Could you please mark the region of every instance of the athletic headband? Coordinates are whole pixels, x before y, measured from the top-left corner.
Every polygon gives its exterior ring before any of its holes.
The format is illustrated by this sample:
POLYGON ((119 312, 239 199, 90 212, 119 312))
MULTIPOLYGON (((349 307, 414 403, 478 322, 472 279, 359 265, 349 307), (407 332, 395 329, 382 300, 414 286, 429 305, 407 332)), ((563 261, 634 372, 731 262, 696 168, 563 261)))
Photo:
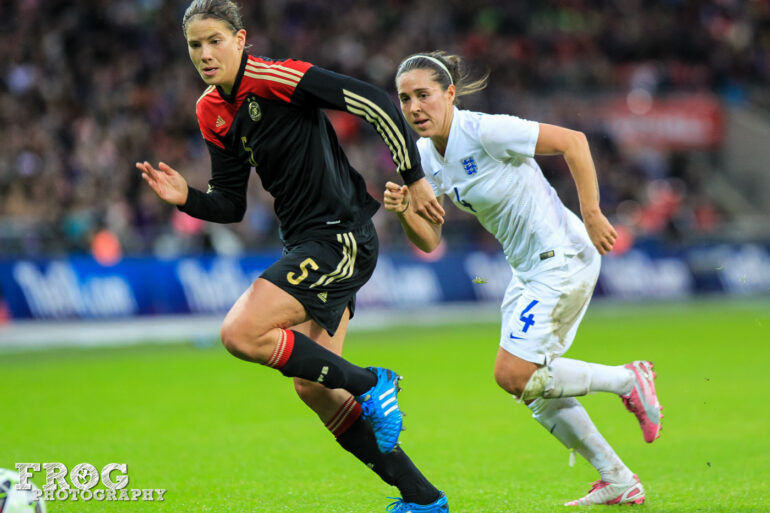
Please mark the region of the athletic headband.
POLYGON ((434 63, 440 67, 448 76, 450 81, 450 85, 454 85, 452 76, 447 67, 440 60, 428 55, 417 54, 419 55, 414 55, 408 58, 402 63, 402 67, 406 65, 409 61, 420 58, 428 60, 434 63))

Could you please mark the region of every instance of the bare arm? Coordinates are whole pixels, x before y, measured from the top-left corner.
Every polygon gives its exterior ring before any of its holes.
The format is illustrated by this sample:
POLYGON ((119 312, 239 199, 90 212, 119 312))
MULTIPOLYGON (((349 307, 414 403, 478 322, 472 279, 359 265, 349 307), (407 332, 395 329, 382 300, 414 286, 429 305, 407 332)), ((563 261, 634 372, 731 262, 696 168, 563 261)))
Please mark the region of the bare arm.
MULTIPOLYGON (((411 202, 410 189, 405 186, 401 186, 393 182, 387 182, 384 197, 384 205, 386 209, 397 214, 407 236, 417 247, 426 252, 431 252, 437 247, 441 239, 441 225, 427 220, 415 211, 411 202)), ((443 207, 443 197, 436 199, 439 206, 443 207)))
POLYGON ((611 250, 618 235, 600 209, 598 179, 587 140, 584 133, 557 126, 541 123, 535 153, 541 155, 563 154, 577 188, 582 218, 591 240, 602 256, 611 250))

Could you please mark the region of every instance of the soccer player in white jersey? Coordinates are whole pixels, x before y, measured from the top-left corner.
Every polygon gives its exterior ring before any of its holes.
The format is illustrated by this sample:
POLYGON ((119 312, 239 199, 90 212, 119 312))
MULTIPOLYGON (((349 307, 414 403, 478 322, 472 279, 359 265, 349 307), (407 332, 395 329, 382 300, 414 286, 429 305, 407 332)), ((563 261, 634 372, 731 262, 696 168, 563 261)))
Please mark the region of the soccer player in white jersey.
MULTIPOLYGON (((600 475, 587 495, 566 505, 643 503, 646 495, 639 478, 625 465, 597 429, 576 397, 593 392, 616 393, 640 422, 645 441, 651 442, 659 436, 661 415, 654 383, 655 374, 649 361, 635 361, 626 365, 610 366, 569 359, 561 356, 569 349, 590 300, 600 270, 600 255, 611 251, 617 234, 600 209, 597 177, 586 137, 580 132, 505 115, 493 115, 457 109, 457 97, 485 88, 487 76, 473 82, 461 69, 461 58, 440 52, 411 55, 399 65, 395 80, 403 114, 421 139, 417 142, 425 174, 437 197, 448 196, 457 207, 476 216, 483 226, 499 240, 514 273, 503 300, 500 344, 493 374, 501 387, 527 404, 536 420, 569 449, 577 451, 597 469, 600 475), (582 221, 562 204, 556 193, 544 177, 533 156, 542 154, 563 154, 578 189, 582 221)), ((385 208, 397 214, 409 239, 422 250, 431 252, 441 240, 441 225, 429 222, 411 208, 408 188, 389 182, 384 195, 385 208)))

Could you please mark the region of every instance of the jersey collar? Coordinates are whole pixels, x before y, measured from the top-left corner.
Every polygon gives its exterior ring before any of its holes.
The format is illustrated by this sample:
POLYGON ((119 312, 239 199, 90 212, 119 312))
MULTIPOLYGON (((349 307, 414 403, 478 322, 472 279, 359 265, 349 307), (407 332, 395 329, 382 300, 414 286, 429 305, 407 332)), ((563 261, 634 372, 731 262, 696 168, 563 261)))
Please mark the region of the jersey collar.
POLYGON ((456 133, 459 129, 457 126, 459 122, 460 111, 457 106, 453 106, 453 115, 446 147, 443 156, 437 150, 432 141, 431 140, 429 145, 431 148, 434 156, 438 162, 447 163, 450 161, 450 154, 454 145, 454 140, 457 138, 456 133))

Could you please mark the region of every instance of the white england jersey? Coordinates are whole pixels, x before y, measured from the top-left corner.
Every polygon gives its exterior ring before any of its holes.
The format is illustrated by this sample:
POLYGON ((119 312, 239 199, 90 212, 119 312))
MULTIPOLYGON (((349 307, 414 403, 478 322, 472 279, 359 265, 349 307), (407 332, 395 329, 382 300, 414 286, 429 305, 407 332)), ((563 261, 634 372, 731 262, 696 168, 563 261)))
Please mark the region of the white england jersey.
POLYGON ((566 257, 578 254, 591 242, 583 223, 576 215, 564 206, 533 158, 539 133, 539 123, 507 115, 494 115, 455 109, 446 150, 443 158, 436 150, 429 138, 420 138, 418 145, 426 178, 432 186, 437 197, 445 193, 461 210, 474 214, 481 223, 501 244, 507 260, 519 276, 532 275, 562 265, 566 257))

